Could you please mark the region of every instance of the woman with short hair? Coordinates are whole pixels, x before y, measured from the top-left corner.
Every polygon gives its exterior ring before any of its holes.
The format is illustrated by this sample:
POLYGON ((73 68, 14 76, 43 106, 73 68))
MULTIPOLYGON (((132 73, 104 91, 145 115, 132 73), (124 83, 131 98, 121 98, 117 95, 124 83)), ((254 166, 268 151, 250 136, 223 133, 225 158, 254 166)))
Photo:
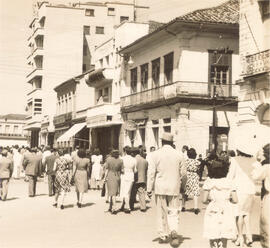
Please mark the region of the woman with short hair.
POLYGON ((101 175, 101 170, 102 166, 101 165, 103 161, 103 158, 101 154, 100 155, 100 151, 97 147, 95 150, 94 148, 94 153, 91 157, 92 166, 91 181, 91 188, 95 190, 98 189, 99 191, 100 187, 101 175))
POLYGON ((83 197, 84 193, 87 193, 88 189, 88 172, 90 164, 90 160, 87 158, 86 157, 86 151, 83 149, 79 149, 77 155, 77 156, 74 161, 75 166, 74 171, 74 176, 75 186, 77 197, 77 204, 78 208, 81 208, 82 206, 83 197))

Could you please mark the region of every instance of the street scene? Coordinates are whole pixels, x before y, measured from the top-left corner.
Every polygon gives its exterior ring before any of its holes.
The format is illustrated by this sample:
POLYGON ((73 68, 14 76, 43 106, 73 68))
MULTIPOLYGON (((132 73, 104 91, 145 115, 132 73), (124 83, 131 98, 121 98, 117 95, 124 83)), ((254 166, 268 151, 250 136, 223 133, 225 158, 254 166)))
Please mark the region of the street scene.
POLYGON ((8 248, 35 247, 77 247, 208 247, 212 248, 241 247, 269 248, 270 184, 270 0, 157 0, 81 1, 59 0, 44 1, 34 0, 0 0, 0 70, 0 194, 0 247, 8 248))

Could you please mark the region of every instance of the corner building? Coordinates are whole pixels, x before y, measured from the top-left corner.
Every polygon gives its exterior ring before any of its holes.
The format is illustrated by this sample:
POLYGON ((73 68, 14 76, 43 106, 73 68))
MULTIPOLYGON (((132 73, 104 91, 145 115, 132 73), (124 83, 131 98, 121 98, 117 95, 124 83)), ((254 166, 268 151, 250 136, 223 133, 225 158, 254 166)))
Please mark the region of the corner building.
POLYGON ((179 17, 162 26, 155 31, 139 39, 120 50, 121 54, 132 58, 133 64, 129 63, 125 76, 125 85, 121 99, 120 104, 124 130, 124 145, 144 145, 148 151, 151 146, 158 148, 162 145, 160 139, 164 131, 174 133, 176 149, 180 150, 184 144, 196 149, 198 154, 205 154, 207 150, 212 149, 213 119, 217 136, 218 150, 226 150, 228 146, 228 138, 230 134, 230 128, 237 120, 238 91, 239 87, 235 84, 240 71, 239 60, 239 40, 238 36, 239 28, 238 18, 239 14, 239 3, 235 0, 231 0, 219 6, 207 9, 198 10, 179 17), (216 114, 213 118, 213 110, 216 106, 216 114))

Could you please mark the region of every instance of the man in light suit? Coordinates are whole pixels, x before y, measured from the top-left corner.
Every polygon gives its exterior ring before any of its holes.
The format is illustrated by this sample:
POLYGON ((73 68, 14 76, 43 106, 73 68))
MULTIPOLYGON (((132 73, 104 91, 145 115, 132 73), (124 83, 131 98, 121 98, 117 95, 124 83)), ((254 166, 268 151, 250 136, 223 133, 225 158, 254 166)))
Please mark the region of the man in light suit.
POLYGON ((40 175, 42 166, 42 158, 41 156, 37 154, 37 150, 36 148, 32 148, 28 154, 24 156, 23 166, 25 170, 25 174, 28 176, 29 182, 29 197, 34 197, 36 193, 36 187, 37 177, 40 175))
POLYGON ((171 245, 175 247, 179 246, 180 242, 178 236, 180 205, 179 197, 180 193, 181 173, 183 158, 178 151, 173 148, 173 135, 169 133, 165 132, 162 137, 162 148, 152 153, 149 162, 148 172, 147 189, 148 196, 151 197, 153 189, 155 196, 155 200, 157 208, 158 227, 159 239, 159 243, 166 243, 170 241, 171 245))
POLYGON ((13 161, 7 157, 8 155, 8 151, 4 149, 1 154, 2 154, 2 157, 0 159, 0 182, 1 186, 0 195, 2 200, 5 201, 7 197, 8 189, 8 184, 13 172, 13 161))

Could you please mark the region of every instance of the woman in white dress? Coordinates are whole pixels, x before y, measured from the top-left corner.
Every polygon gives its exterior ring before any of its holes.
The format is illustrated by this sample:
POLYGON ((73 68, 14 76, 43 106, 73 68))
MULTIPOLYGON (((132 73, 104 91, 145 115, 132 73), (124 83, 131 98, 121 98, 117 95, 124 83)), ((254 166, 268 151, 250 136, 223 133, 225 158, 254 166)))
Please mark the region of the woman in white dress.
POLYGON ((136 164, 137 162, 135 158, 135 149, 130 147, 125 147, 123 151, 127 154, 122 157, 123 163, 123 173, 121 176, 120 197, 122 200, 122 205, 120 210, 125 211, 125 213, 130 213, 130 199, 131 189, 134 182, 134 175, 136 172, 136 164), (127 206, 126 207, 126 208, 123 207, 127 206))
POLYGON ((20 149, 14 148, 13 151, 13 157, 14 167, 13 174, 13 178, 18 179, 20 178, 20 174, 22 167, 22 163, 23 157, 21 153, 20 154, 20 149))
POLYGON ((210 240, 210 247, 220 247, 227 248, 227 239, 233 239, 235 235, 235 221, 233 203, 237 203, 237 197, 235 188, 232 181, 228 178, 226 176, 228 172, 228 164, 224 163, 213 163, 211 167, 209 167, 209 176, 206 180, 203 187, 204 195, 203 202, 207 204, 209 195, 211 200, 205 211, 204 222, 203 237, 210 240))
POLYGON ((91 157, 92 166, 91 181, 91 189, 95 189, 94 190, 98 189, 98 190, 100 189, 101 173, 103 157, 102 156, 100 153, 100 151, 97 147, 94 151, 94 153, 91 157))

